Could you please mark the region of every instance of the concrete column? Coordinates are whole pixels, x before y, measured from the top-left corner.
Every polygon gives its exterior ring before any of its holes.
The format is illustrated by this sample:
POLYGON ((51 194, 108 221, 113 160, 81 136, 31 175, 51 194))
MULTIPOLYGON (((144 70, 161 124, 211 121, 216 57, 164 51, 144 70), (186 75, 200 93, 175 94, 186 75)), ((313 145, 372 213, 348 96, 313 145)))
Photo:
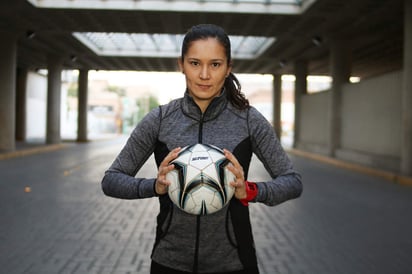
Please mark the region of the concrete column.
POLYGON ((331 68, 332 85, 330 94, 329 109, 329 128, 330 132, 329 137, 328 152, 329 156, 334 157, 337 149, 341 146, 341 126, 342 104, 342 86, 349 82, 351 62, 350 53, 345 41, 337 39, 334 39, 331 44, 330 68, 331 68))
POLYGON ((26 141, 26 125, 27 103, 27 82, 28 70, 25 68, 17 68, 16 95, 16 140, 21 141, 26 141))
POLYGON ((301 138, 300 134, 301 122, 301 97, 307 93, 307 61, 298 61, 294 64, 295 76, 295 99, 294 97, 295 105, 294 137, 293 140, 293 148, 297 148, 301 138))
POLYGON ((402 125, 401 129, 402 133, 401 148, 401 172, 405 175, 412 176, 412 1, 406 0, 404 2, 405 7, 404 10, 404 39, 403 62, 403 76, 402 99, 402 125))
POLYGON ((52 144, 61 143, 60 117, 61 119, 61 81, 62 65, 61 58, 57 56, 51 55, 48 58, 48 84, 47 107, 47 114, 46 137, 46 144, 52 144))
POLYGON ((14 34, 7 32, 0 31, 0 34, 2 38, 2 42, 0 44, 0 114, 0 151, 11 151, 15 149, 15 110, 16 104, 15 105, 16 90, 15 92, 16 84, 16 71, 17 49, 17 39, 14 34))
POLYGON ((281 137, 282 130, 281 117, 281 95, 282 91, 281 86, 281 75, 273 75, 273 122, 275 130, 276 133, 280 141, 281 137))
POLYGON ((80 142, 87 142, 88 140, 87 127, 88 123, 87 119, 88 105, 88 71, 87 69, 83 69, 79 71, 78 88, 78 132, 77 141, 80 142))

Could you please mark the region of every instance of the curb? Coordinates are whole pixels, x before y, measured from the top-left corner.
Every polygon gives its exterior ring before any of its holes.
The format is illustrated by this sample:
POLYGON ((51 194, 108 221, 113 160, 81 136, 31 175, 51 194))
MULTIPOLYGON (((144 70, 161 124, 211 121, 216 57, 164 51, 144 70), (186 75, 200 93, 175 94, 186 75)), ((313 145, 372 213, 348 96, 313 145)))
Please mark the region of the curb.
POLYGON ((58 150, 68 146, 67 144, 55 144, 51 145, 47 145, 31 148, 24 149, 12 151, 10 152, 0 153, 0 160, 2 160, 20 157, 30 155, 46 152, 48 152, 58 150))
POLYGON ((389 181, 393 183, 404 185, 412 186, 412 177, 404 176, 393 172, 385 171, 364 166, 352 163, 347 162, 333 158, 325 156, 299 150, 293 149, 287 149, 287 152, 299 156, 315 160, 336 166, 355 171, 373 176, 382 178, 389 181))

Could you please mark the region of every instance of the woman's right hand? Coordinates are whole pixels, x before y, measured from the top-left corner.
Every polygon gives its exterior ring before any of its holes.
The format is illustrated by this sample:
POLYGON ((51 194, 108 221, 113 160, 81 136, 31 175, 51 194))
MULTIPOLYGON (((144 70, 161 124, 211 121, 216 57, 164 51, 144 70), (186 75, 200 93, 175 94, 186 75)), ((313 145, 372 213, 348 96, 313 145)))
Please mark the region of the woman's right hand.
POLYGON ((179 153, 181 149, 180 147, 174 149, 164 158, 159 167, 157 178, 155 184, 155 190, 157 195, 162 195, 167 193, 168 191, 168 187, 170 184, 170 180, 169 182, 166 178, 166 174, 172 170, 174 169, 174 165, 169 163, 173 160, 177 158, 179 153))

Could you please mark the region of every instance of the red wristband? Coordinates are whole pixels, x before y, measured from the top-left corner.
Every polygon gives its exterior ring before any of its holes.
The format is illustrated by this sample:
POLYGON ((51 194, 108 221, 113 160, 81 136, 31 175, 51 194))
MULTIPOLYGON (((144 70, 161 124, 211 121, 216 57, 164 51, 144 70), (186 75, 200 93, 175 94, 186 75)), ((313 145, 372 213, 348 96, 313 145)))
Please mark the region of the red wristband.
POLYGON ((258 188, 256 184, 251 182, 245 181, 246 189, 246 194, 247 194, 246 198, 242 199, 240 199, 240 201, 244 206, 248 206, 248 202, 251 201, 257 196, 258 192, 258 188))

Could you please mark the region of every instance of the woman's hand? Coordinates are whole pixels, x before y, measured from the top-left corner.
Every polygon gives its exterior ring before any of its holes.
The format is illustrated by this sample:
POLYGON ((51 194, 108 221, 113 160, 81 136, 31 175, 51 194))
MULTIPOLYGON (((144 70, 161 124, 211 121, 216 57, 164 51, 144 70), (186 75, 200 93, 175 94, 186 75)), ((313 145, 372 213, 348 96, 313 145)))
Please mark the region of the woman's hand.
POLYGON ((156 194, 161 195, 166 194, 168 191, 168 187, 170 184, 170 180, 169 182, 166 178, 166 174, 172 170, 174 169, 174 165, 169 163, 176 158, 177 158, 178 154, 181 149, 180 147, 174 149, 164 158, 159 167, 158 172, 157 178, 155 184, 155 188, 156 194))
POLYGON ((234 174, 236 178, 234 182, 230 182, 230 185, 234 187, 235 191, 234 196, 238 199, 243 199, 247 197, 245 180, 244 175, 243 167, 240 164, 236 158, 231 152, 226 149, 224 149, 224 153, 226 158, 232 163, 227 166, 227 167, 229 171, 230 171, 234 174))

